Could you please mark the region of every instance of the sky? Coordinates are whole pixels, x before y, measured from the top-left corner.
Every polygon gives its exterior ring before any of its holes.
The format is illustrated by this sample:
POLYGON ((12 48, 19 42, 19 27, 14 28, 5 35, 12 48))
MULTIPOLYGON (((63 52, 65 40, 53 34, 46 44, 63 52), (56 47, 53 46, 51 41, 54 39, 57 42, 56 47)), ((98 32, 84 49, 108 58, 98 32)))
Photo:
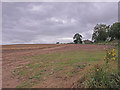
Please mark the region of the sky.
POLYGON ((92 36, 93 30, 96 24, 102 24, 111 25, 116 22, 118 21, 118 3, 116 2, 2 2, 2 44, 41 44, 45 43, 46 44, 48 43, 53 44, 57 42, 64 43, 74 42, 73 41, 73 37, 75 33, 80 33, 82 36, 82 40, 88 39, 91 40, 92 36))

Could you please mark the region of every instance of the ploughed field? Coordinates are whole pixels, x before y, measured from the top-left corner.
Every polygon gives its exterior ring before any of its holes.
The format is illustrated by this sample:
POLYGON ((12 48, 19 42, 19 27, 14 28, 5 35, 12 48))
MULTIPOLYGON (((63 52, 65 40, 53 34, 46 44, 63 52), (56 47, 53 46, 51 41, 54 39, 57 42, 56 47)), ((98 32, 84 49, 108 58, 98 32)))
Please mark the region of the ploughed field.
POLYGON ((82 80, 81 81, 80 87, 84 87, 84 85, 82 83, 84 80, 83 76, 90 68, 94 63, 103 61, 103 60, 105 53, 105 49, 109 48, 112 46, 103 45, 99 45, 79 44, 19 44, 17 45, 3 45, 2 48, 2 87, 5 88, 52 88, 70 88, 74 86, 74 82, 78 80, 82 80))

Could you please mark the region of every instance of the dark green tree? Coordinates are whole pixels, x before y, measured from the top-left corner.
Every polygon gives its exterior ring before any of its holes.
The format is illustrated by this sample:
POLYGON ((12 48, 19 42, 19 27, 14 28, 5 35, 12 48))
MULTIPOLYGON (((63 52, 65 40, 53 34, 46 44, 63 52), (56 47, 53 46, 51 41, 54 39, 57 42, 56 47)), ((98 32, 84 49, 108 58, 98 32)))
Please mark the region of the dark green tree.
POLYGON ((82 38, 81 40, 82 37, 83 36, 78 33, 76 33, 73 38, 73 40, 75 44, 79 44, 82 43, 82 38))
POLYGON ((109 37, 111 37, 111 41, 115 39, 116 39, 120 40, 120 22, 118 22, 114 23, 113 25, 111 25, 109 33, 109 37))
POLYGON ((59 44, 59 42, 56 42, 56 44, 59 44))
POLYGON ((94 27, 94 31, 92 36, 92 40, 95 42, 106 41, 108 37, 109 33, 108 34, 109 30, 109 26, 108 26, 104 24, 98 24, 94 27))

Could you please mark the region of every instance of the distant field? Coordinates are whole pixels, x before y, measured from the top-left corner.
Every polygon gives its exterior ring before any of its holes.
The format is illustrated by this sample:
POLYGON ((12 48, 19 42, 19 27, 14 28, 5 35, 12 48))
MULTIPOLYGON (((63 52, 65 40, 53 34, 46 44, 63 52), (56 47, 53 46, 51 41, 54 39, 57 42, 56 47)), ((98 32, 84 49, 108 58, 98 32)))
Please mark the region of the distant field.
POLYGON ((88 45, 76 44, 57 44, 59 45, 53 44, 45 44, 39 45, 35 44, 37 45, 9 45, 3 46, 3 70, 2 75, 3 73, 3 87, 6 88, 11 88, 9 87, 16 88, 14 87, 21 88, 32 88, 30 87, 37 88, 53 88, 55 87, 60 88, 64 87, 65 88, 70 88, 72 87, 74 82, 82 78, 85 73, 91 68, 93 64, 103 62, 103 60, 105 53, 105 49, 110 48, 112 48, 112 46, 102 45, 92 45, 86 44, 88 45), (24 50, 19 51, 18 48, 24 50), (28 49, 28 47, 33 49, 28 49), (14 50, 12 49, 13 47, 14 49, 14 50))
MULTIPOLYGON (((17 44, 13 45, 2 45, 2 49, 4 50, 8 50, 13 49, 11 50, 15 49, 13 50, 18 49, 37 49, 46 48, 58 46, 60 44, 17 44)), ((62 45, 62 44, 61 43, 61 45, 62 45)))

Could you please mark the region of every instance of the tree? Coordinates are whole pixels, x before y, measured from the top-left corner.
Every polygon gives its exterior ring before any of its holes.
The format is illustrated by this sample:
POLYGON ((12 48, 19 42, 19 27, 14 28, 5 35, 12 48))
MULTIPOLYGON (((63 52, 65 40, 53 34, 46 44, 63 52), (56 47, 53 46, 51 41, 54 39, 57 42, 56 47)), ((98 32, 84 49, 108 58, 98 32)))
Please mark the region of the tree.
POLYGON ((116 39, 120 40, 120 22, 118 22, 114 23, 113 25, 111 25, 109 33, 109 37, 111 37, 111 41, 115 39, 116 39))
POLYGON ((92 36, 92 40, 95 42, 106 41, 108 37, 109 28, 109 24, 107 27, 105 24, 98 24, 94 27, 94 31, 92 36))
POLYGON ((56 42, 56 44, 59 44, 59 42, 56 42))
POLYGON ((82 38, 81 40, 82 37, 83 36, 78 33, 76 33, 73 38, 73 40, 75 44, 79 44, 82 43, 82 38))

